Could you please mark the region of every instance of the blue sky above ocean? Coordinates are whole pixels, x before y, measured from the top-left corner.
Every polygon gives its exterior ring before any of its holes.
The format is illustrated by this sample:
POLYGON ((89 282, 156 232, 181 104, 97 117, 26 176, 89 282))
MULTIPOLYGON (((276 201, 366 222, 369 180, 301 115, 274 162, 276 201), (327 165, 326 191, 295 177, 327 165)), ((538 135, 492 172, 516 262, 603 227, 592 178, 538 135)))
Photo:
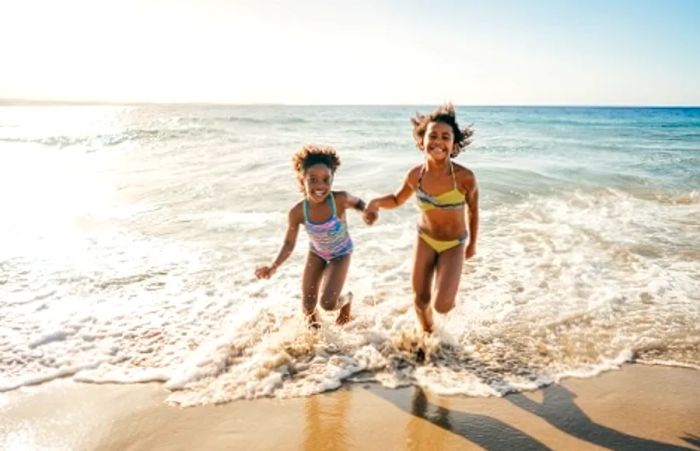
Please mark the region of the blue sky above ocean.
POLYGON ((700 49, 700 5, 694 1, 492 1, 359 1, 347 4, 309 0, 291 2, 250 0, 102 1, 69 0, 58 3, 45 0, 11 2, 3 8, 4 25, 0 29, 0 41, 15 43, 4 50, 0 84, 0 99, 36 99, 69 101, 315 104, 436 104, 448 100, 464 105, 700 105, 700 49))

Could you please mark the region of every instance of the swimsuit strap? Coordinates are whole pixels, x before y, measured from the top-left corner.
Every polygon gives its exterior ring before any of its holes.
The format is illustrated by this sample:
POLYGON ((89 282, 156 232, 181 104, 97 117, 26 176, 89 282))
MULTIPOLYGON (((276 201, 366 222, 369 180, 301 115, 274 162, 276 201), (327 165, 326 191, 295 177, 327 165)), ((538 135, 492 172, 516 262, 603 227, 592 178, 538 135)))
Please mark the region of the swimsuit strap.
POLYGON ((332 211, 331 218, 336 216, 336 205, 335 201, 332 190, 329 194, 328 198, 330 198, 331 208, 332 211))
MULTIPOLYGON (((335 201, 332 190, 326 200, 327 203, 330 199, 331 209, 331 215, 326 221, 330 220, 336 216, 336 210, 335 201)), ((303 203, 304 222, 311 223, 309 216, 309 211, 308 213, 309 205, 308 200, 305 196, 303 203)))

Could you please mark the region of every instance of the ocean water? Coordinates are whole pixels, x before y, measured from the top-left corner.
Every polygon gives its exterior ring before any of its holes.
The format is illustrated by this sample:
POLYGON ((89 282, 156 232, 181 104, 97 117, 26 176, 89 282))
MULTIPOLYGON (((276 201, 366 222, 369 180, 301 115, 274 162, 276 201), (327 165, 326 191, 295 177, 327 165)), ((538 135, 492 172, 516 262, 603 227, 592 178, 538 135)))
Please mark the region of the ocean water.
POLYGON ((354 320, 343 328, 335 327, 333 314, 322 314, 323 328, 316 334, 305 329, 300 308, 300 277, 309 241, 301 231, 294 254, 270 281, 255 280, 254 267, 272 261, 284 237, 286 212, 300 197, 290 163, 291 154, 305 142, 336 146, 343 161, 333 186, 367 199, 397 189, 406 171, 423 157, 412 142, 409 116, 433 107, 153 106, 0 106, 0 392, 65 377, 84 382, 121 382, 161 381, 171 392, 169 402, 188 405, 224 402, 240 398, 304 396, 356 381, 375 381, 391 388, 414 383, 440 394, 488 396, 535 388, 568 377, 590 377, 629 362, 700 367, 700 109, 475 107, 458 107, 459 120, 477 130, 473 145, 456 160, 476 172, 481 192, 481 226, 476 257, 465 263, 456 308, 439 322, 432 338, 417 332, 409 284, 417 211, 412 201, 398 210, 383 211, 376 226, 366 227, 354 211, 347 218, 356 247, 346 286, 354 295, 354 320), (426 362, 418 363, 415 357, 418 346, 428 350, 426 362))

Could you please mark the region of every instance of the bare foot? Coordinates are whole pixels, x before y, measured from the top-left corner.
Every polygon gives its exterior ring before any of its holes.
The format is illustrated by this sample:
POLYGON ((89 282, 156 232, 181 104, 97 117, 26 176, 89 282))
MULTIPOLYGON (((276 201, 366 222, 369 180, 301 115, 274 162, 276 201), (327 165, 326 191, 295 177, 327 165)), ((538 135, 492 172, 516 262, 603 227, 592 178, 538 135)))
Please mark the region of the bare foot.
POLYGON ((417 307, 415 308, 416 312, 417 318, 424 332, 429 334, 433 332, 432 306, 429 306, 425 309, 420 309, 417 307))
POLYGON ((336 320, 336 325, 343 325, 350 321, 351 317, 351 307, 353 295, 352 292, 348 292, 348 293, 341 297, 341 303, 342 307, 340 308, 338 316, 336 320))
POLYGON ((314 310, 311 314, 306 316, 307 325, 309 329, 317 330, 321 327, 316 310, 314 310))

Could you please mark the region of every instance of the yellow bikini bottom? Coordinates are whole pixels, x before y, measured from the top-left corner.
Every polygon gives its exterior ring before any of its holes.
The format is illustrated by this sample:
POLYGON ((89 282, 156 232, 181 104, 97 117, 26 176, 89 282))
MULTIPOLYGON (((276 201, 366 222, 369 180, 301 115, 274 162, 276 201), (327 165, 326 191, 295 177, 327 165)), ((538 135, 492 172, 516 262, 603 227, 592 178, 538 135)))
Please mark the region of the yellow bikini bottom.
POLYGON ((450 240, 446 241, 434 239, 425 233, 419 230, 418 233, 420 238, 434 250, 439 254, 462 244, 467 241, 467 236, 461 239, 450 240))

